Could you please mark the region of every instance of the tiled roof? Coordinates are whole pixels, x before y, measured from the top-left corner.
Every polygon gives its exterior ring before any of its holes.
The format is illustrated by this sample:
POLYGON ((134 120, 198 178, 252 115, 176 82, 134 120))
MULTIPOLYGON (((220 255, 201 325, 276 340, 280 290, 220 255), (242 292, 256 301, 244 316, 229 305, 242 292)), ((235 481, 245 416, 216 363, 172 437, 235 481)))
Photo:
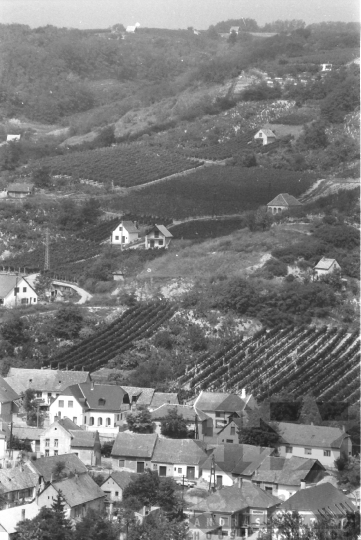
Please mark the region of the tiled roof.
POLYGON ((268 137, 276 137, 275 133, 271 130, 267 128, 262 128, 262 129, 257 132, 257 133, 261 132, 268 137))
POLYGON ((137 398, 136 402, 138 406, 139 405, 149 406, 152 400, 155 390, 151 388, 136 387, 128 386, 122 386, 123 390, 129 395, 130 402, 132 402, 132 396, 138 397, 137 398))
POLYGON ((209 392, 201 391, 201 392, 194 404, 195 408, 202 411, 215 411, 220 404, 226 400, 231 394, 226 393, 222 392, 209 392))
POLYGON ((275 197, 272 201, 267 204, 267 206, 301 206, 301 204, 296 198, 291 195, 287 193, 282 193, 275 197))
POLYGON ((77 385, 85 397, 89 408, 94 409, 108 411, 120 411, 121 407, 123 404, 123 399, 126 394, 122 387, 115 385, 97 384, 87 383, 77 385))
POLYGON ((0 403, 4 403, 13 401, 19 398, 19 396, 11 387, 4 378, 0 376, 0 403))
POLYGON ((57 392, 61 392, 71 385, 84 382, 88 379, 90 373, 83 371, 62 371, 46 369, 33 369, 15 368, 11 367, 5 380, 17 393, 21 393, 29 388, 40 391, 57 392))
POLYGON ((329 270, 332 265, 336 262, 338 262, 334 259, 331 259, 323 257, 322 257, 315 267, 315 269, 320 269, 329 270))
POLYGON ((152 462, 176 464, 197 465, 204 459, 205 455, 204 451, 190 439, 168 439, 164 438, 162 439, 158 439, 153 453, 152 462))
POLYGON ((122 224, 125 229, 130 233, 137 233, 139 232, 136 226, 135 226, 134 222, 130 221, 122 221, 122 224))
POLYGON ((337 515, 344 514, 355 511, 356 508, 349 498, 331 484, 329 483, 324 483, 313 487, 300 490, 281 505, 280 510, 289 511, 310 511, 316 514, 325 510, 328 511, 330 510, 337 515))
POLYGON ((41 435, 45 433, 45 428, 30 427, 30 426, 21 427, 13 426, 13 430, 12 431, 13 435, 17 437, 18 439, 23 440, 27 439, 30 441, 40 440, 41 435))
MULTIPOLYGON (((127 471, 113 471, 110 476, 117 484, 117 485, 123 489, 134 479, 138 478, 138 474, 127 471)), ((109 476, 104 482, 108 480, 109 476)))
POLYGON ((13 289, 17 284, 20 281, 19 276, 14 275, 2 274, 0 276, 0 298, 5 298, 13 289))
POLYGON ((7 191, 14 192, 23 192, 27 193, 33 189, 34 188, 34 184, 14 183, 13 184, 9 184, 7 188, 7 191))
POLYGON ((95 444, 98 439, 99 442, 99 436, 97 431, 95 432, 91 431, 75 430, 76 431, 71 430, 70 433, 72 436, 71 444, 71 448, 89 448, 93 449, 95 444))
POLYGON ((113 458, 118 456, 123 457, 139 457, 151 459, 155 445, 157 440, 157 434, 140 434, 129 432, 122 432, 117 434, 111 454, 113 458))
POLYGON ((17 490, 21 490, 30 488, 35 487, 38 483, 38 476, 34 473, 30 471, 27 467, 17 467, 10 469, 0 469, 0 494, 2 494, 17 490))
POLYGON ((83 474, 56 482, 52 484, 57 491, 61 491, 61 495, 69 506, 72 507, 92 501, 100 498, 104 498, 105 494, 95 482, 88 474, 83 474))
POLYGON ((31 462, 31 467, 34 468, 38 475, 43 477, 45 481, 51 481, 51 479, 55 465, 60 462, 65 464, 64 473, 69 474, 67 473, 80 474, 87 473, 88 471, 86 467, 80 459, 74 454, 65 454, 57 456, 43 457, 31 462))
POLYGON ((67 417, 63 417, 65 418, 59 419, 56 422, 61 426, 68 431, 73 431, 78 430, 82 431, 82 428, 76 424, 71 420, 67 417))
POLYGON ((148 231, 147 235, 154 231, 156 228, 164 237, 168 238, 172 238, 173 236, 168 230, 165 226, 161 225, 155 224, 153 228, 149 231, 148 231))
POLYGON ((217 406, 215 410, 217 411, 232 412, 239 412, 243 410, 245 406, 245 403, 238 395, 234 394, 230 394, 217 406))
POLYGON ((278 498, 271 495, 249 482, 244 482, 241 487, 235 485, 221 489, 191 508, 191 511, 202 512, 221 512, 229 514, 249 508, 260 508, 267 509, 275 506, 281 502, 278 498))
POLYGON ((320 466, 318 467, 323 468, 321 464, 315 459, 309 459, 293 456, 291 458, 277 457, 270 456, 270 457, 265 458, 253 476, 252 481, 268 482, 295 486, 299 486, 301 483, 307 476, 316 463, 320 466))
POLYGON ((202 469, 210 471, 213 457, 215 462, 216 470, 220 470, 229 473, 247 475, 251 475, 264 459, 274 451, 272 448, 264 448, 251 445, 226 443, 227 444, 216 445, 211 455, 206 458, 202 465, 202 469))
POLYGON ((167 416, 170 411, 176 410, 178 415, 182 415, 185 421, 194 423, 196 414, 193 407, 185 405, 176 405, 164 404, 159 407, 151 412, 152 421, 157 420, 161 420, 167 416))
POLYGON ((150 406, 150 407, 155 408, 157 408, 164 404, 179 404, 178 396, 177 393, 169 393, 155 392, 152 399, 150 406))
POLYGON ((348 435, 339 428, 324 426, 319 426, 281 422, 277 424, 279 433, 282 439, 281 443, 286 443, 290 445, 296 445, 312 447, 331 448, 340 448, 343 441, 348 435))

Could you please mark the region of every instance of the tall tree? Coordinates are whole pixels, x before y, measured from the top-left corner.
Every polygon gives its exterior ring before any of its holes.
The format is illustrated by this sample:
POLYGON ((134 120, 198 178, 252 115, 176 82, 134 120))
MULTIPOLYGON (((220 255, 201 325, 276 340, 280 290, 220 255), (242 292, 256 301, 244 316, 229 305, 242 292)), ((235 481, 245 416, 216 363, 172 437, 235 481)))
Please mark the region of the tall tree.
POLYGON ((59 513, 50 508, 43 507, 37 516, 31 520, 27 520, 22 521, 17 525, 16 532, 16 536, 17 540, 74 540, 73 532, 67 521, 59 520, 59 513))
POLYGON ((73 339, 78 337, 80 329, 82 328, 83 316, 81 311, 78 306, 72 305, 64 305, 59 308, 53 320, 52 327, 52 332, 55 337, 66 339, 73 339))
POLYGON ((138 411, 134 413, 128 413, 127 418, 127 423, 130 430, 137 433, 153 433, 154 429, 154 425, 152 421, 150 412, 145 409, 138 411))
POLYGON ((175 439, 182 439, 187 438, 188 434, 188 430, 187 425, 182 415, 178 413, 176 408, 172 408, 167 415, 162 419, 161 424, 161 434, 168 437, 175 439))

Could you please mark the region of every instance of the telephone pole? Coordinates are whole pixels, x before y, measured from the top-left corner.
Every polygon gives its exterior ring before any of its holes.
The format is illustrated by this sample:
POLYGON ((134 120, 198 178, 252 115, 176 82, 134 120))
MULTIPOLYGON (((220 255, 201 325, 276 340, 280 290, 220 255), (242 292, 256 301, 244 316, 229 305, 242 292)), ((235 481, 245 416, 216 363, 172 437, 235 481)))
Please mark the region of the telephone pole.
POLYGON ((44 271, 48 271, 50 268, 49 248, 49 228, 47 228, 46 231, 45 251, 45 252, 44 271))

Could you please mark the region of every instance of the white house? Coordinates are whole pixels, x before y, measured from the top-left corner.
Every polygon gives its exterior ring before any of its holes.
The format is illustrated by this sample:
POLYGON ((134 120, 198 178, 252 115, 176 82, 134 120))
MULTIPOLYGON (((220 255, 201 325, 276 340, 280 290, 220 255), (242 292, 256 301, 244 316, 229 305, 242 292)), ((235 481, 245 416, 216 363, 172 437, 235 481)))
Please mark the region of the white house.
POLYGON ((314 268, 314 276, 317 281, 321 276, 322 276, 330 274, 336 271, 341 271, 341 267, 335 259, 324 258, 323 256, 314 268))
POLYGON ((145 249, 164 248, 168 248, 173 235, 167 230, 165 226, 155 224, 153 228, 146 234, 145 239, 145 249))
POLYGON ((137 478, 137 474, 124 470, 120 471, 113 471, 109 477, 100 485, 100 487, 108 497, 111 502, 118 502, 122 501, 123 491, 129 484, 133 478, 137 478))
POLYGON ((6 142, 16 142, 20 140, 21 139, 21 135, 19 134, 8 134, 7 137, 6 142))
POLYGON ((40 508, 35 501, 34 503, 15 506, 15 507, 0 511, 0 540, 12 540, 16 532, 16 529, 19 523, 25 520, 30 520, 36 517, 40 510, 40 508))
POLYGON ((9 307, 15 307, 23 305, 27 305, 36 304, 38 301, 38 296, 32 286, 28 283, 24 277, 13 274, 0 274, 0 306, 9 307))
POLYGON ((111 245, 127 245, 138 240, 139 236, 139 231, 135 224, 131 221, 121 221, 114 229, 111 234, 111 245))
POLYGON ((328 63, 323 63, 325 64, 321 64, 321 71, 323 72, 332 71, 332 64, 328 63))
POLYGON ((282 193, 275 197, 272 201, 267 204, 267 211, 273 214, 281 213, 282 211, 286 211, 296 207, 302 206, 302 204, 293 196, 286 193, 282 193))
POLYGON ((264 128, 260 130, 254 135, 254 140, 258 141, 262 141, 262 145, 267 145, 272 143, 276 141, 276 136, 273 131, 269 129, 264 128))
POLYGON ((126 32, 129 33, 135 33, 140 26, 140 23, 137 23, 133 26, 127 26, 126 28, 126 32))
POLYGON ((153 455, 151 459, 152 469, 158 471, 159 476, 164 477, 168 476, 181 480, 183 476, 189 480, 197 480, 200 476, 200 465, 204 460, 206 456, 205 452, 197 444, 193 439, 174 439, 158 438, 154 450, 153 455))
POLYGON ((238 26, 232 26, 230 29, 230 35, 232 32, 238 35, 240 27, 238 26))

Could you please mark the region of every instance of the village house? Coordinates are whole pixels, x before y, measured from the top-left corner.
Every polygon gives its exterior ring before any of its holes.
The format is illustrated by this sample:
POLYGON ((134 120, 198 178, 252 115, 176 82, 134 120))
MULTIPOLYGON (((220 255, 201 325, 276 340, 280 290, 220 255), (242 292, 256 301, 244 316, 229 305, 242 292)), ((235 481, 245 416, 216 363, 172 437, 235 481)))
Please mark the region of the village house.
POLYGON ((34 194, 34 184, 30 184, 14 183, 15 184, 10 184, 7 188, 7 195, 9 198, 18 199, 23 199, 28 197, 34 194))
POLYGON ((332 71, 332 64, 328 63, 325 63, 320 65, 321 69, 321 72, 325 72, 332 71))
POLYGON ((11 422, 14 413, 18 412, 18 404, 16 403, 19 399, 20 396, 14 391, 4 378, 0 376, 0 420, 7 422, 11 422))
POLYGON ((138 512, 134 512, 134 515, 136 519, 140 525, 147 522, 150 517, 153 518, 157 519, 162 513, 162 509, 158 506, 143 506, 138 512))
POLYGON ((151 458, 152 470, 157 470, 160 477, 170 476, 176 479, 181 479, 184 477, 190 480, 197 480, 200 476, 200 464, 204 459, 206 455, 199 445, 193 440, 189 439, 176 439, 158 438, 156 442, 153 454, 151 458))
POLYGON ((154 411, 156 409, 165 404, 168 405, 179 405, 178 395, 177 393, 155 392, 154 393, 151 402, 148 408, 150 411, 154 411))
POLYGON ((325 476, 325 467, 316 459, 310 459, 292 456, 288 459, 283 457, 267 456, 254 473, 252 477, 252 482, 266 491, 276 496, 284 501, 301 489, 304 489, 317 484, 325 476))
POLYGON ((24 277, 16 274, 0 274, 0 306, 9 307, 14 307, 35 304, 38 302, 38 296, 32 286, 28 283, 24 277))
POLYGON ((247 420, 244 416, 244 410, 241 414, 241 417, 237 418, 238 417, 233 417, 230 422, 226 425, 218 432, 217 437, 217 444, 227 443, 231 443, 238 444, 239 440, 239 436, 238 434, 246 424, 247 420))
POLYGON ((305 525, 310 525, 320 518, 328 518, 335 519, 341 524, 346 521, 347 512, 354 512, 358 509, 351 500, 339 490, 330 483, 323 483, 316 486, 301 490, 296 493, 286 501, 277 509, 277 513, 288 512, 298 512, 301 517, 305 525))
POLYGON ((93 431, 98 431, 101 436, 115 436, 119 431, 118 423, 121 419, 121 414, 129 410, 130 406, 128 394, 119 386, 115 385, 96 384, 92 382, 71 385, 59 395, 53 402, 50 407, 49 417, 52 423, 55 419, 66 418, 70 418, 75 424, 84 426, 86 430, 93 431))
POLYGON ((39 484, 43 486, 54 479, 55 475, 55 471, 60 463, 63 468, 61 473, 65 476, 70 476, 87 474, 88 470, 82 461, 74 454, 65 454, 61 455, 48 457, 43 457, 36 460, 31 460, 25 465, 38 476, 39 484))
POLYGON ((196 428, 196 414, 192 406, 184 405, 176 405, 164 404, 159 407, 155 409, 151 412, 151 416, 152 420, 155 425, 155 432, 161 435, 161 426, 162 420, 169 415, 170 412, 175 410, 177 414, 182 416, 186 424, 189 431, 194 432, 196 428))
POLYGON ((26 520, 30 520, 36 517, 40 510, 40 508, 35 501, 31 503, 23 505, 16 506, 0 511, 0 540, 13 540, 16 536, 16 530, 19 523, 26 520))
POLYGON ((65 516, 74 523, 81 520, 87 513, 91 509, 100 513, 104 508, 105 499, 106 495, 88 474, 74 475, 74 476, 62 479, 56 482, 52 481, 37 495, 37 506, 50 508, 60 493, 63 500, 65 516))
POLYGON ((138 434, 130 432, 122 432, 117 434, 111 453, 112 463, 112 470, 119 470, 126 469, 132 472, 142 473, 147 469, 151 469, 151 461, 158 435, 154 433, 150 434, 138 434))
POLYGON ((41 435, 45 432, 44 428, 35 427, 31 426, 21 426, 13 425, 12 432, 13 437, 15 437, 20 441, 29 443, 32 452, 37 454, 37 457, 40 457, 40 443, 41 435))
POLYGON ((153 388, 148 388, 128 386, 122 386, 121 388, 128 394, 129 398, 129 402, 131 406, 140 406, 149 408, 153 398, 155 391, 153 388))
POLYGON ((6 142, 16 142, 20 141, 21 137, 21 134, 8 134, 6 140, 6 142))
POLYGON ((60 454, 73 453, 86 465, 97 466, 101 464, 101 446, 99 438, 99 433, 96 431, 85 431, 67 418, 63 418, 56 421, 46 429, 45 429, 40 437, 40 451, 42 456, 56 456, 60 454))
POLYGON ((327 275, 328 275, 334 272, 341 272, 341 268, 337 261, 335 259, 331 259, 324 257, 322 257, 313 270, 314 279, 317 280, 321 277, 327 275))
POLYGON ((163 248, 167 249, 173 236, 167 229, 165 226, 155 224, 152 228, 145 236, 145 249, 163 248))
POLYGON ((204 513, 211 514, 214 521, 209 523, 212 530, 221 527, 222 532, 221 537, 228 536, 232 536, 233 538, 246 537, 266 524, 268 519, 280 503, 280 500, 248 482, 240 482, 239 485, 235 485, 218 490, 214 493, 196 505, 188 509, 191 515, 190 520, 191 538, 197 538, 196 533, 200 528, 201 522, 196 519, 204 513))
POLYGON ((296 198, 291 195, 287 193, 282 193, 275 197, 272 201, 267 204, 267 210, 273 214, 281 213, 283 211, 291 210, 291 209, 302 206, 302 205, 296 198))
POLYGON ((122 501, 123 495, 123 491, 129 484, 133 479, 137 478, 137 473, 133 473, 125 470, 118 471, 113 471, 108 477, 100 486, 101 490, 107 495, 107 499, 111 502, 118 502, 122 501))
POLYGON ((276 141, 276 137, 275 133, 271 130, 266 128, 264 128, 260 130, 254 135, 254 140, 257 141, 262 141, 262 145, 267 145, 275 142, 276 141))
POLYGON ((20 504, 24 504, 30 502, 34 499, 36 493, 36 489, 38 485, 38 476, 27 467, 25 466, 21 466, 17 467, 0 469, 0 505, 1 509, 5 508, 9 508, 20 504))
POLYGON ((112 245, 121 245, 119 246, 127 245, 134 242, 138 240, 139 236, 139 231, 135 223, 131 221, 121 221, 115 228, 112 232, 110 241, 112 245))
POLYGON ((341 429, 333 427, 296 424, 284 422, 277 423, 279 433, 281 437, 280 441, 277 445, 280 456, 288 458, 293 456, 302 457, 306 457, 310 459, 317 459, 326 469, 335 468, 335 460, 342 456, 349 457, 352 453, 352 444, 350 436, 341 429))
POLYGON ((129 33, 135 33, 138 29, 140 27, 140 23, 136 23, 134 26, 130 26, 132 25, 126 27, 126 32, 129 33))

